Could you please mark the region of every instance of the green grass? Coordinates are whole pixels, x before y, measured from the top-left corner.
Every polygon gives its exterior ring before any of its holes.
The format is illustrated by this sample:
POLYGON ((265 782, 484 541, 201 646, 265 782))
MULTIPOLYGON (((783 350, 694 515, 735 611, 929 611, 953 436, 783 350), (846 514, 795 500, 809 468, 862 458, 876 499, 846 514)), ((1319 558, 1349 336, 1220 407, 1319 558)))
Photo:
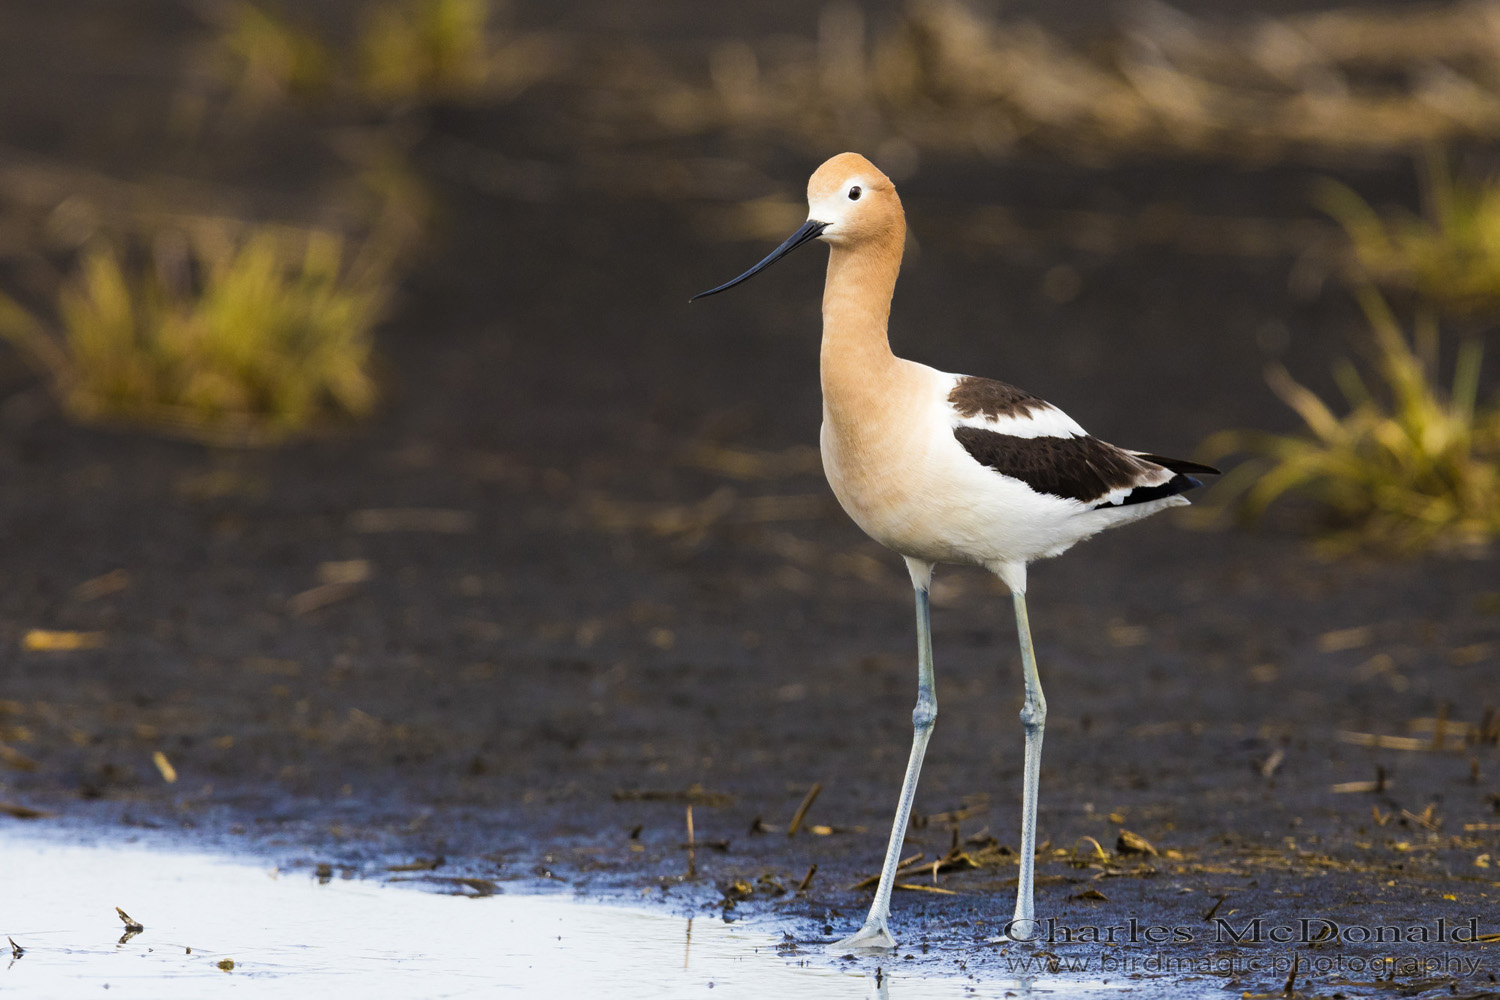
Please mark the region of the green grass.
POLYGON ((463 97, 483 90, 490 74, 491 50, 488 36, 489 0, 392 0, 369 9, 359 40, 360 78, 363 91, 375 101, 392 102, 463 97))
POLYGON ((354 261, 341 237, 264 225, 237 239, 163 240, 145 264, 128 264, 114 247, 102 244, 85 251, 57 298, 55 329, 8 298, 0 297, 0 334, 14 342, 48 375, 63 407, 78 420, 144 424, 214 441, 242 444, 271 443, 329 422, 369 414, 376 401, 376 386, 371 374, 371 331, 386 302, 382 269, 354 261))
POLYGON ((333 83, 335 66, 327 46, 313 34, 265 8, 242 0, 223 9, 223 24, 217 40, 217 74, 228 84, 237 101, 251 108, 261 107, 294 98, 313 99, 326 95, 333 83))
POLYGON ((1345 229, 1359 275, 1383 286, 1406 290, 1450 316, 1467 318, 1488 325, 1500 317, 1500 185, 1493 181, 1454 181, 1441 154, 1428 154, 1423 189, 1424 214, 1396 213, 1383 217, 1353 191, 1333 181, 1324 181, 1316 200, 1345 229))
POLYGON ((1373 337, 1373 378, 1363 377, 1352 363, 1343 360, 1334 370, 1347 409, 1342 415, 1276 365, 1267 372, 1271 388, 1303 419, 1304 432, 1292 435, 1237 431, 1225 432, 1207 441, 1203 450, 1214 457, 1242 450, 1256 456, 1226 476, 1217 493, 1253 518, 1290 493, 1306 496, 1323 509, 1330 531, 1322 545, 1337 552, 1363 547, 1404 554, 1431 548, 1460 552, 1482 551, 1500 531, 1500 405, 1476 406, 1484 343, 1472 334, 1461 340, 1450 385, 1440 389, 1436 375, 1437 323, 1430 317, 1417 323, 1416 348, 1383 299, 1371 286, 1356 290, 1373 337))
POLYGON ((242 109, 258 110, 289 101, 317 102, 344 99, 384 108, 443 100, 476 100, 499 95, 517 83, 545 73, 547 65, 533 65, 548 54, 523 45, 499 48, 491 28, 491 0, 386 0, 362 5, 357 32, 349 43, 331 43, 271 6, 238 0, 223 10, 210 50, 212 75, 242 109))

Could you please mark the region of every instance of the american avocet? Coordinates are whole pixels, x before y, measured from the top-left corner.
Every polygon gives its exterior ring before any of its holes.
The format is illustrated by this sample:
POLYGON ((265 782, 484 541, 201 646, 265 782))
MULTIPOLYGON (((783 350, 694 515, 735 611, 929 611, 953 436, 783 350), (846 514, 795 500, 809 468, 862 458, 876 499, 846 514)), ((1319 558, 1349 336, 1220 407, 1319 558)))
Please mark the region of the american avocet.
POLYGON ((904 249, 905 215, 892 182, 864 157, 844 152, 821 165, 808 183, 809 219, 763 261, 733 280, 693 298, 719 293, 744 281, 808 241, 821 238, 831 249, 825 284, 820 362, 824 409, 820 443, 826 477, 842 506, 866 534, 904 556, 916 594, 919 684, 912 749, 876 895, 863 927, 833 947, 894 947, 888 924, 891 890, 927 743, 937 715, 929 623, 929 588, 935 563, 982 565, 1001 578, 1012 594, 1023 665, 1025 700, 1020 716, 1025 736, 1022 837, 1017 902, 1005 935, 1023 941, 1036 933, 1033 893, 1038 778, 1046 709, 1035 662, 1025 602, 1027 567, 1103 530, 1188 502, 1179 494, 1201 484, 1188 473, 1216 473, 1211 467, 1115 447, 1088 435, 1073 419, 1047 402, 1000 381, 948 374, 893 356, 887 338, 889 311, 904 249))

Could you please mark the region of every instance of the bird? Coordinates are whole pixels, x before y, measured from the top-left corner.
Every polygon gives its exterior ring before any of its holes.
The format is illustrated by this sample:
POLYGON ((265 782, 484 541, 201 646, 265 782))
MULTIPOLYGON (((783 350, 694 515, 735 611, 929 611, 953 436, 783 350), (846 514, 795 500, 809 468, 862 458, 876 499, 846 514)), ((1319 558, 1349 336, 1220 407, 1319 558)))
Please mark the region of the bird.
POLYGON ((1060 408, 1006 382, 946 373, 892 354, 887 323, 905 246, 905 213, 893 182, 866 157, 847 151, 824 162, 809 178, 807 220, 769 255, 735 279, 692 297, 690 302, 734 288, 814 239, 829 245, 829 255, 822 303, 820 452, 826 478, 843 509, 868 536, 904 557, 915 594, 919 691, 913 713, 913 742, 876 893, 865 922, 856 932, 830 945, 835 949, 888 949, 897 945, 890 924, 890 896, 924 756, 937 716, 930 622, 930 587, 936 564, 983 566, 1004 582, 1012 597, 1023 671, 1024 703, 1020 713, 1024 742, 1020 868, 1015 909, 999 938, 1032 941, 1041 929, 1034 906, 1034 864, 1039 770, 1047 710, 1031 637, 1026 601, 1028 564, 1050 557, 1103 530, 1189 502, 1182 494, 1203 484, 1194 476, 1218 473, 1210 466, 1114 446, 1090 435, 1060 408))

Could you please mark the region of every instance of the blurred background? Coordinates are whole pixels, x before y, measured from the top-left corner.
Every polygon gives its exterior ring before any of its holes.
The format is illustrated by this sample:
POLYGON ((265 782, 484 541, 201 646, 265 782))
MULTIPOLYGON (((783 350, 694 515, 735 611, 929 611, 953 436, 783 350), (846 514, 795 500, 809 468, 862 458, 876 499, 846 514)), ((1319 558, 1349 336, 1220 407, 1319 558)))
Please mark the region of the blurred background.
MULTIPOLYGON (((1219 463, 1229 474, 1187 516, 1112 534, 1034 572, 1033 611, 1053 713, 1042 820, 1058 846, 1085 835, 1112 846, 1119 824, 1253 870, 1294 831, 1380 870, 1381 815, 1400 827, 1400 863, 1471 875, 1494 839, 1500 598, 1490 542, 1500 526, 1500 417, 1492 333, 1500 310, 1500 4, 830 2, 737 4, 354 0, 313 3, 4 0, 0 12, 0 796, 12 817, 64 815, 264 836, 355 864, 364 852, 449 851, 482 875, 599 872, 628 881, 679 869, 683 805, 699 806, 698 835, 734 841, 713 863, 752 895, 767 872, 873 867, 909 737, 909 588, 898 559, 861 537, 827 493, 816 452, 819 255, 810 251, 732 296, 687 306, 688 296, 740 273, 803 220, 805 177, 829 154, 863 151, 899 184, 912 230, 891 326, 896 352, 945 370, 1004 378, 1054 401, 1105 440, 1219 463), (817 782, 816 835, 774 842, 743 830, 784 826, 817 782)), ((917 809, 1003 844, 1019 789, 1018 675, 1002 589, 979 572, 951 571, 934 590, 940 693, 950 692, 917 809)))

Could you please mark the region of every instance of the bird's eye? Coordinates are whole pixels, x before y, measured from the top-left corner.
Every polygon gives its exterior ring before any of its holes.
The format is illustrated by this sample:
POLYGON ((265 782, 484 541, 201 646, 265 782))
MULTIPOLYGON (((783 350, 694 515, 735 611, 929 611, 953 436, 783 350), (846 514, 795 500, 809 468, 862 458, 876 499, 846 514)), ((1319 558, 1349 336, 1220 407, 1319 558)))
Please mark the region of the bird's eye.
POLYGON ((857 185, 849 188, 848 196, 851 201, 858 200, 862 193, 861 187, 857 185))

